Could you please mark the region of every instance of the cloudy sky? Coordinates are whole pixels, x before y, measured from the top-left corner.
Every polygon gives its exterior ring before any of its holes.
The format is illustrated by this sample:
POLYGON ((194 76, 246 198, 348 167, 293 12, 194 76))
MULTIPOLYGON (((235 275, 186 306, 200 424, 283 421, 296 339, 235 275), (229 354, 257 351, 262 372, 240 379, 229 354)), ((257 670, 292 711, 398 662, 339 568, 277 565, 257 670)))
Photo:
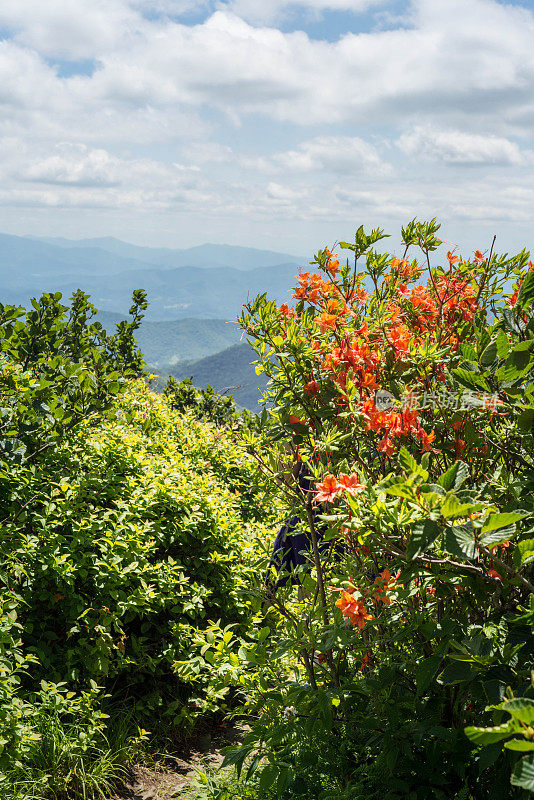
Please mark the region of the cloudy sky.
POLYGON ((486 248, 495 232, 502 248, 534 247, 534 1, 523 0, 119 0, 0 0, 0 232, 76 237, 112 235, 140 244, 186 247, 209 241, 264 247, 304 254, 338 238, 348 238, 359 223, 395 229, 414 216, 440 218, 446 238, 465 249, 486 248))

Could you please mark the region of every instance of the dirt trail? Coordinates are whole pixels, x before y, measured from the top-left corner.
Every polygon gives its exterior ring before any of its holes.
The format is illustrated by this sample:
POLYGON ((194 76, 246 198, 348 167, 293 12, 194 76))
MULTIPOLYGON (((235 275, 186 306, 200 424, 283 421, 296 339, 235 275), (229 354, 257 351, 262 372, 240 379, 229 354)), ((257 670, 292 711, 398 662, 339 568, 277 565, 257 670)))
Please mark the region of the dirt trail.
POLYGON ((240 741, 250 729, 246 726, 238 723, 224 728, 220 728, 200 736, 188 748, 181 751, 180 755, 172 758, 174 767, 163 770, 156 770, 141 766, 132 767, 130 780, 126 781, 122 792, 109 799, 111 800, 170 800, 175 797, 184 800, 194 800, 195 794, 192 788, 197 782, 197 769, 216 768, 222 763, 224 757, 221 751, 224 747, 240 741))

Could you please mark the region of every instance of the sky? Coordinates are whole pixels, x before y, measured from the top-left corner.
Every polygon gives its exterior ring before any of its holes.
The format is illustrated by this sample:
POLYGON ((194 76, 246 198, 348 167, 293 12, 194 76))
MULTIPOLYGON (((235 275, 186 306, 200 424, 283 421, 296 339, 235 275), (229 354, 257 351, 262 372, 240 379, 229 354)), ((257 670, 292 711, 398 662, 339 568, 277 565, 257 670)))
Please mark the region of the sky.
POLYGON ((394 233, 411 218, 439 218, 444 239, 464 251, 487 248, 496 233, 498 251, 534 248, 534 0, 127 0, 0 0, 0 231, 20 235, 83 237, 114 236, 138 244, 184 248, 213 241, 306 254, 351 236, 360 224, 394 233))

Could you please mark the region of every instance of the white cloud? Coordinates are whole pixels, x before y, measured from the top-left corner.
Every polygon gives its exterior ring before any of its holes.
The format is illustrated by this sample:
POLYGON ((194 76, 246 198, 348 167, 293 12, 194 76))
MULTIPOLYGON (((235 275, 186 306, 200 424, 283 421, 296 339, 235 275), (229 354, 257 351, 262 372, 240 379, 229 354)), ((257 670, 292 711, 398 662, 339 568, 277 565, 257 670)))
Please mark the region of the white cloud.
POLYGON ((444 121, 458 128, 482 126, 492 134, 514 127, 519 132, 530 131, 534 112, 534 15, 527 10, 486 0, 413 0, 412 28, 346 35, 336 42, 311 40, 304 32, 285 33, 275 28, 256 28, 228 11, 217 11, 203 23, 192 27, 169 20, 148 21, 121 0, 73 0, 66 6, 63 0, 40 3, 35 0, 21 0, 18 5, 3 3, 0 24, 18 24, 15 42, 3 43, 4 58, 0 63, 3 93, 17 95, 27 117, 40 108, 49 110, 44 125, 59 136, 59 127, 75 129, 80 118, 94 141, 100 131, 104 142, 121 136, 138 140, 172 138, 186 128, 188 114, 202 108, 217 109, 234 118, 255 114, 303 126, 348 122, 363 127, 377 122, 444 121), (30 47, 47 57, 94 57, 98 63, 93 74, 61 79, 30 47), (101 126, 86 126, 84 116, 101 118, 101 126))
POLYGON ((397 143, 400 149, 408 155, 413 157, 418 156, 451 164, 478 165, 484 164, 517 165, 530 160, 530 154, 523 155, 517 143, 502 137, 494 136, 488 136, 455 130, 443 131, 435 129, 420 127, 416 127, 413 131, 403 134, 399 139, 397 143))
POLYGON ((298 172, 307 172, 320 170, 329 173, 337 173, 349 175, 356 173, 366 173, 378 176, 389 174, 391 170, 391 166, 382 160, 376 148, 358 137, 336 136, 322 136, 311 140, 301 143, 297 149, 278 153, 272 157, 273 162, 286 170, 298 172))
POLYGON ((0 25, 13 33, 0 44, 0 159, 3 204, 61 207, 151 208, 170 214, 184 208, 245 226, 249 213, 256 219, 344 219, 355 209, 406 218, 431 206, 436 214, 493 218, 499 211, 522 220, 529 212, 534 120, 534 14, 527 8, 493 0, 413 0, 403 28, 342 35, 337 41, 318 40, 301 31, 288 33, 265 24, 290 11, 318 13, 334 9, 359 13, 375 0, 232 0, 226 3, 175 0, 0 0, 0 25), (447 165, 502 165, 479 176, 476 193, 468 188, 474 171, 455 170, 455 184, 449 184, 447 165), (90 73, 61 77, 61 59, 92 62, 90 73), (200 24, 185 25, 187 11, 219 8, 200 24), (507 183, 497 184, 495 176, 507 174, 507 183))
POLYGON ((4 0, 0 5, 0 26, 12 31, 17 42, 36 50, 41 54, 58 58, 70 58, 76 60, 97 58, 100 53, 108 51, 136 34, 141 24, 140 19, 127 3, 120 0, 44 0, 19 0, 15 2, 4 0))

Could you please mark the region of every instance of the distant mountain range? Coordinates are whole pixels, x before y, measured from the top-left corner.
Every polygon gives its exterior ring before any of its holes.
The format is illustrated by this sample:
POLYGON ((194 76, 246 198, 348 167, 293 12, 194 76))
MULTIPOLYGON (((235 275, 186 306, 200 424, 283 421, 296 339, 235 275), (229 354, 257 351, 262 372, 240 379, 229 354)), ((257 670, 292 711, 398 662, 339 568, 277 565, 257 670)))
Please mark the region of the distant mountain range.
MULTIPOLYGON (((143 321, 136 334, 139 346, 144 355, 148 370, 158 376, 157 385, 161 389, 170 374, 178 379, 191 378, 196 386, 205 387, 209 384, 217 391, 233 395, 237 404, 258 412, 258 401, 267 384, 265 376, 256 374, 250 363, 256 359, 256 353, 247 342, 240 341, 244 333, 235 324, 215 319, 197 319, 193 318, 166 322, 143 321)), ((109 333, 114 333, 114 323, 126 318, 121 315, 101 311, 97 317, 109 333)))
POLYGON ((194 317, 200 318, 233 319, 247 300, 264 291, 281 302, 288 299, 288 288, 292 285, 299 260, 285 254, 230 246, 206 245, 181 251, 139 247, 111 239, 82 240, 78 242, 66 240, 41 240, 2 234, 0 238, 0 301, 26 305, 29 298, 45 291, 61 291, 67 298, 79 287, 90 293, 94 303, 102 310, 123 314, 127 312, 133 288, 142 288, 147 291, 150 303, 147 320, 169 320, 194 317), (220 264, 225 261, 231 262, 229 267, 220 264))
POLYGON ((186 249, 155 248, 133 245, 112 237, 72 240, 64 238, 45 237, 37 239, 33 237, 23 237, 27 240, 32 239, 68 250, 90 250, 99 249, 123 259, 137 261, 167 269, 171 269, 184 266, 204 268, 210 268, 226 266, 245 271, 262 266, 266 267, 286 263, 303 263, 305 259, 284 253, 222 244, 206 244, 186 249))
POLYGON ((18 237, 0 233, 0 302, 27 305, 30 298, 46 291, 61 291, 66 301, 78 287, 88 292, 99 311, 99 318, 108 330, 128 313, 133 289, 146 289, 150 305, 137 337, 149 369, 161 376, 160 382, 170 374, 178 378, 191 377, 198 386, 210 384, 218 391, 226 390, 234 396, 237 404, 258 411, 257 402, 266 385, 266 377, 256 375, 250 364, 256 356, 249 344, 241 341, 242 335, 235 320, 244 303, 263 292, 280 303, 288 301, 298 267, 306 261, 287 254, 226 245, 207 244, 185 250, 141 247, 110 238, 74 240, 53 238, 18 237))

